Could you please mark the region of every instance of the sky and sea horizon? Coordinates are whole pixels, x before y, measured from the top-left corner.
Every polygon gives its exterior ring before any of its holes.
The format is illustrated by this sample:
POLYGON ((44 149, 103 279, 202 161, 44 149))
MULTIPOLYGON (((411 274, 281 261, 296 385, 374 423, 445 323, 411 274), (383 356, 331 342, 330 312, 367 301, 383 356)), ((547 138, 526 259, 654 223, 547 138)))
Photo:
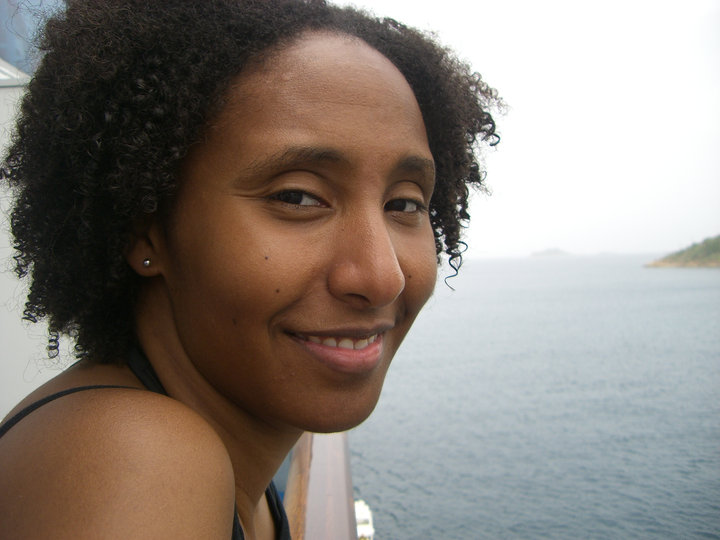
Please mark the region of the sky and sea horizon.
MULTIPOLYGON (((671 253, 720 233, 720 92, 720 3, 715 0, 611 0, 583 2, 556 0, 537 2, 530 0, 446 0, 440 4, 402 0, 338 0, 339 5, 353 5, 433 33, 498 91, 506 105, 496 116, 501 143, 485 154, 490 194, 475 193, 471 207, 472 218, 466 237, 469 248, 465 258, 523 256, 553 248, 579 255, 605 253, 671 253)), ((0 55, 12 56, 29 70, 38 57, 28 52, 28 43, 36 25, 35 15, 59 5, 59 0, 0 0, 0 55)))

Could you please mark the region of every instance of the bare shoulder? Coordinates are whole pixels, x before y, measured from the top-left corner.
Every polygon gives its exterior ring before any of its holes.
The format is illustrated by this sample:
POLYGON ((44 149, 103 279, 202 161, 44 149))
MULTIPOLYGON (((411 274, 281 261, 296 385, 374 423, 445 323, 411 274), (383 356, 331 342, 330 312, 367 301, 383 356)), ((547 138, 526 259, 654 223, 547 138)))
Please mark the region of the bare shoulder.
POLYGON ((14 538, 229 538, 234 510, 234 484, 231 464, 223 443, 209 424, 189 408, 170 398, 141 390, 104 388, 84 391, 62 397, 31 413, 11 429, 0 441, 0 528, 14 538))

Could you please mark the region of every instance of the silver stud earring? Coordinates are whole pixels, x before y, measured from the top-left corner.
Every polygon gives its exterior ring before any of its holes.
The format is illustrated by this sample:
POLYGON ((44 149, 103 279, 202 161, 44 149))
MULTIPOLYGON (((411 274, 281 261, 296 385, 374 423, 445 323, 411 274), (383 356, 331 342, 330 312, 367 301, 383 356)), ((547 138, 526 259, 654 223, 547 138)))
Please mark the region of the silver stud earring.
POLYGON ((145 258, 142 262, 143 267, 147 268, 150 267, 151 263, 151 262, 150 258, 145 258))

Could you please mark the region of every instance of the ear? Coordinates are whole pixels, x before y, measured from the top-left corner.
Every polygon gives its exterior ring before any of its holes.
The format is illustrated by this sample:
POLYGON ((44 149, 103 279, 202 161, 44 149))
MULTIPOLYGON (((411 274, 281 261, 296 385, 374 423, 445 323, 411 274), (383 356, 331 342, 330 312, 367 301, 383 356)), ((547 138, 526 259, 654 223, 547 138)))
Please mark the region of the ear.
POLYGON ((164 238, 162 227, 158 224, 157 219, 153 219, 150 222, 137 226, 132 235, 125 256, 128 263, 139 276, 146 277, 151 277, 156 276, 162 273, 163 265, 163 260, 162 256, 164 243, 164 238))

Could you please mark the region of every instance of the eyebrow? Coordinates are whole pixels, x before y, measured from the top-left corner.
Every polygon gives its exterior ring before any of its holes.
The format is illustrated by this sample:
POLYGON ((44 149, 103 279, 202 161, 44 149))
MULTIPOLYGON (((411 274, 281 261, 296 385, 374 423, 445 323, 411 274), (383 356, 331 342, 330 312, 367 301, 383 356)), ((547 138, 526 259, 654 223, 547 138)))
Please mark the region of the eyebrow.
POLYGON ((408 156, 400 161, 395 168, 396 170, 407 173, 418 173, 429 176, 430 179, 435 180, 435 165, 433 160, 418 156, 408 156))
POLYGON ((350 162, 337 150, 331 148, 300 146, 287 148, 283 151, 262 159, 254 161, 246 168, 245 172, 253 175, 271 171, 275 169, 279 169, 313 163, 326 163, 346 165, 350 162))
MULTIPOLYGON (((350 166, 351 162, 343 153, 336 149, 328 147, 300 146, 293 146, 265 158, 254 161, 244 170, 244 175, 261 175, 286 168, 299 167, 310 164, 324 163, 345 166, 350 166)), ((435 165, 433 160, 424 157, 411 155, 403 158, 393 167, 393 171, 409 174, 420 174, 433 184, 435 180, 435 165)))

